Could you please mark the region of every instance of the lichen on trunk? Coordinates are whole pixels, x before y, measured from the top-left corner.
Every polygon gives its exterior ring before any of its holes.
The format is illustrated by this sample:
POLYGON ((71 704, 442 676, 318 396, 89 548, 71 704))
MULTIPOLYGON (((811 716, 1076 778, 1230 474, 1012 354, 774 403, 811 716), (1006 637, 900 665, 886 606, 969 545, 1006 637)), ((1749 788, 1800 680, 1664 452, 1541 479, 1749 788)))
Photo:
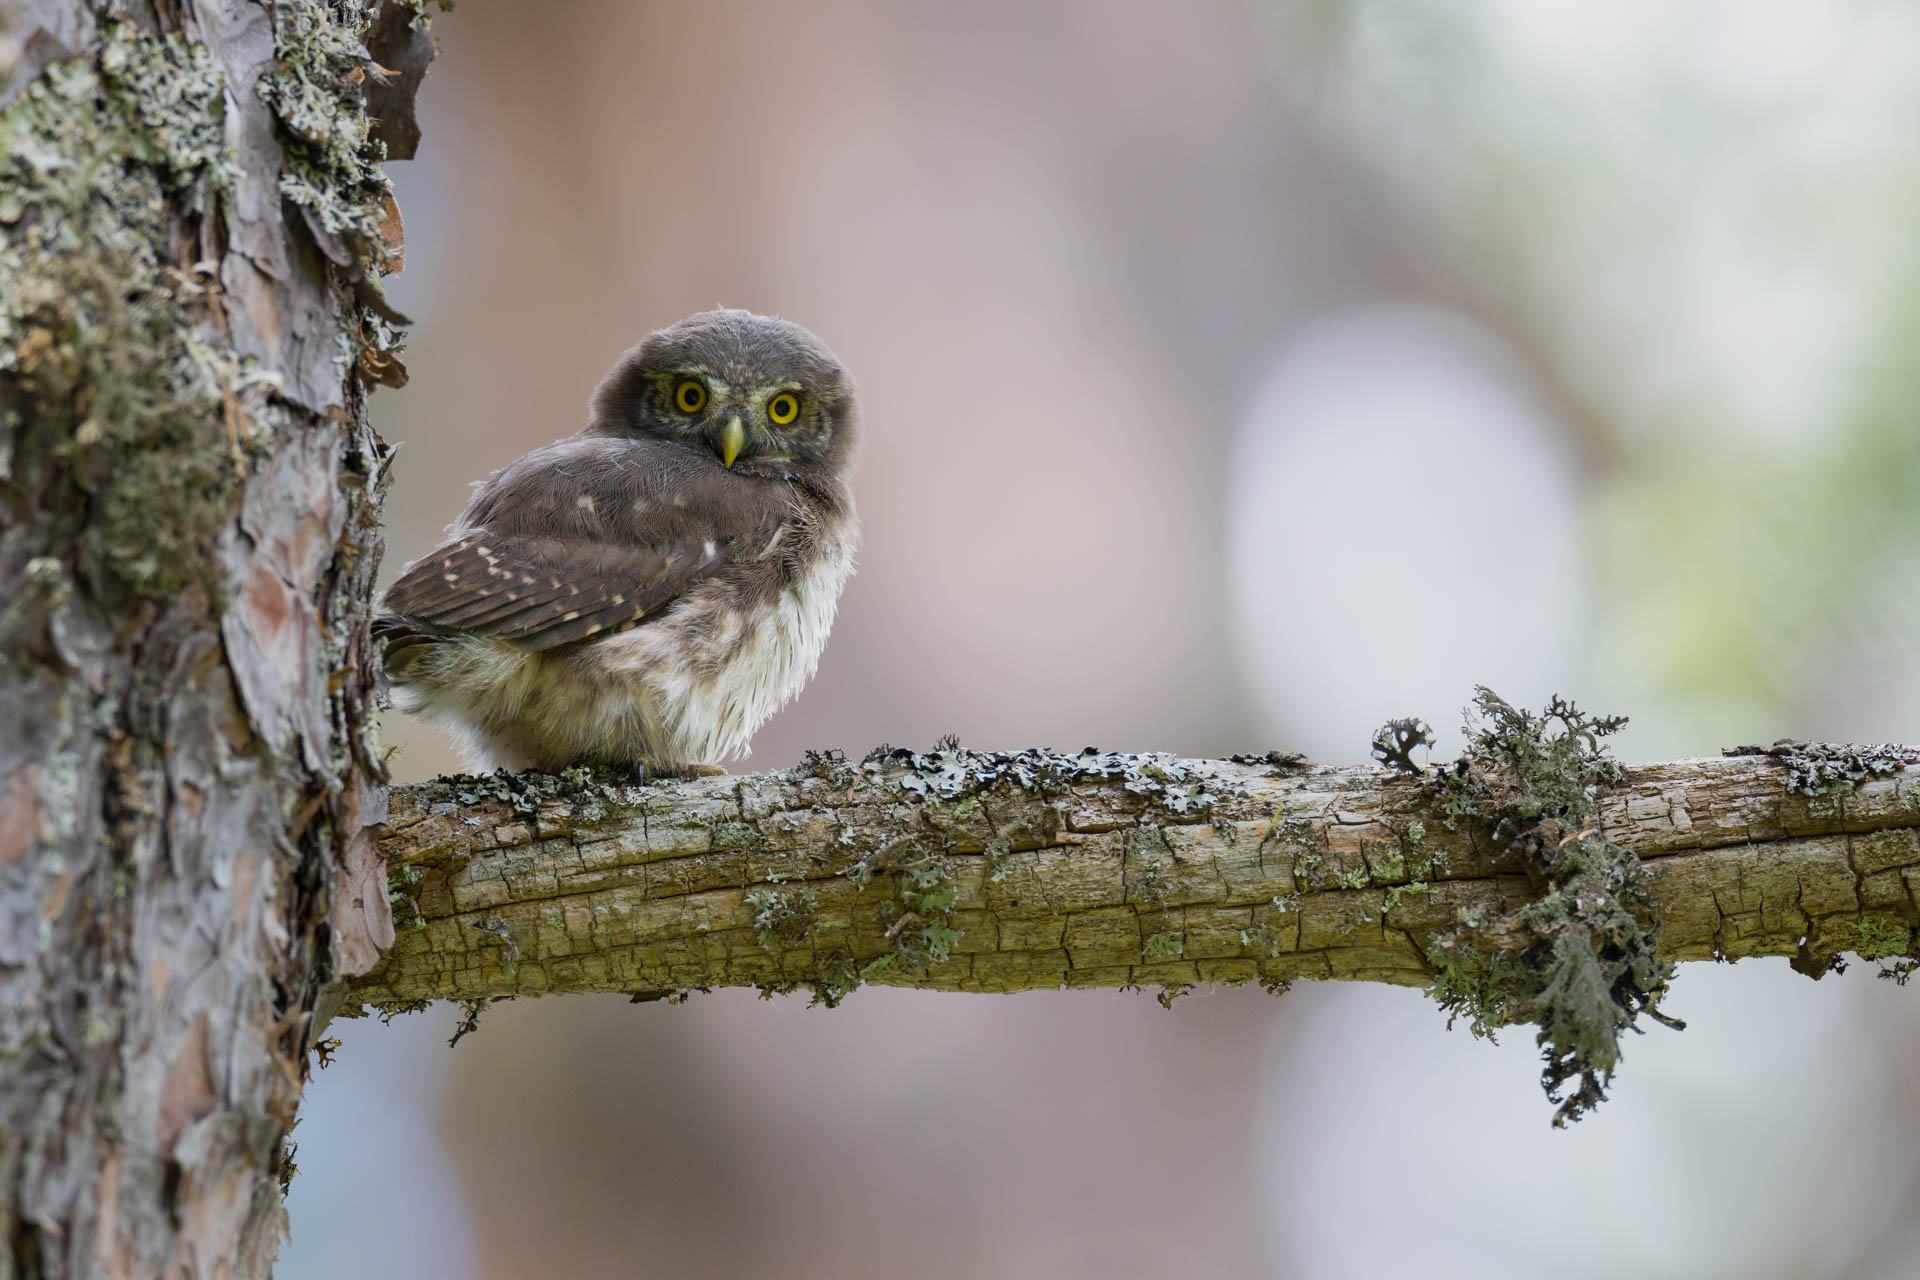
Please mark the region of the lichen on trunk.
POLYGON ((367 599, 378 557, 378 497, 384 450, 367 425, 355 356, 395 338, 368 298, 385 255, 350 237, 334 247, 286 208, 287 155, 309 143, 260 86, 302 76, 336 87, 324 106, 361 165, 355 185, 325 174, 328 193, 377 217, 386 207, 361 99, 342 62, 278 38, 272 13, 340 54, 374 15, 356 2, 207 0, 137 18, 109 3, 34 6, 38 29, 11 31, 25 55, 0 94, 0 1275, 266 1275, 284 1228, 278 1186, 323 984, 372 961, 391 932, 369 825, 384 814, 365 660, 367 599))

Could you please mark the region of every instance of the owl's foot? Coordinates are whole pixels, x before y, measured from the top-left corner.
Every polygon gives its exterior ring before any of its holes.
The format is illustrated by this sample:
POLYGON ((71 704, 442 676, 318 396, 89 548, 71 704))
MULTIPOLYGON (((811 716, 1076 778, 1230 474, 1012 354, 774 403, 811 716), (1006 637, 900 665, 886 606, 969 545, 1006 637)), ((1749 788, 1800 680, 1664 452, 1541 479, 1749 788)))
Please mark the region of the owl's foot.
POLYGON ((637 781, 643 784, 658 780, 727 776, 727 770, 720 766, 707 764, 692 764, 669 767, 657 765, 645 760, 637 760, 632 767, 637 781))

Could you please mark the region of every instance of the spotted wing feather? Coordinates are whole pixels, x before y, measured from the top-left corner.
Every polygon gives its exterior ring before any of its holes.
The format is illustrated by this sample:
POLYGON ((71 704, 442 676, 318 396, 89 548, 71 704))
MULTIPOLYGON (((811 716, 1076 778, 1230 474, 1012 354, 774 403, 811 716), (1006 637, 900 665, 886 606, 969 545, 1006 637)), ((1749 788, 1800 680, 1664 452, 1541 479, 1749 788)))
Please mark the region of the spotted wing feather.
POLYGON ((738 543, 759 533, 770 514, 764 505, 743 500, 736 486, 715 483, 713 462, 659 442, 574 438, 531 453, 494 476, 478 491, 450 541, 416 562, 387 590, 376 626, 394 671, 403 652, 460 635, 491 636, 539 652, 642 624, 725 566, 738 543))
POLYGON ((483 531, 453 541, 420 560, 387 592, 384 611, 427 633, 477 635, 509 640, 538 651, 635 625, 724 564, 728 542, 718 539, 684 537, 659 546, 623 546, 600 543, 572 544, 546 538, 506 537, 483 531))

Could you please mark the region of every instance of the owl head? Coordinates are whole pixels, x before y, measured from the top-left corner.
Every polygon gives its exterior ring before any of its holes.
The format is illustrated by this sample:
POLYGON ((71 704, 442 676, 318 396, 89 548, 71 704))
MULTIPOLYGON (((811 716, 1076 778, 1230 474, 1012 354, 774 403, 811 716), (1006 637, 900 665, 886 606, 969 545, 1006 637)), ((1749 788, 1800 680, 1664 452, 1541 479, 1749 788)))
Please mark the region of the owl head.
POLYGON ((668 438, 711 456, 720 465, 741 475, 795 479, 810 474, 845 477, 855 456, 858 432, 857 392, 850 376, 833 352, 810 331, 785 320, 733 308, 699 313, 653 333, 623 355, 592 395, 589 433, 668 438))

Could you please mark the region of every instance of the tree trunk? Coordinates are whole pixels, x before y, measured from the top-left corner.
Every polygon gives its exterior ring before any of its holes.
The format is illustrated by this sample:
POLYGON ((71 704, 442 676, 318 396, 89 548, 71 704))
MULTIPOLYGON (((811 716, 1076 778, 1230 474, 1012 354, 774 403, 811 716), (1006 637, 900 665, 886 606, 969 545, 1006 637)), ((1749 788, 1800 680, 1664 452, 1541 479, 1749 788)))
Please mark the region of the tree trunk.
POLYGON ((362 87, 373 76, 397 124, 429 44, 406 12, 374 18, 353 0, 155 0, 150 8, 96 0, 26 0, 7 33, 19 55, 0 105, 0 787, 0 1277, 265 1276, 284 1232, 281 1186, 322 984, 372 963, 392 934, 370 826, 384 817, 382 774, 368 731, 367 601, 380 550, 377 519, 383 447, 366 423, 362 375, 397 380, 392 322, 372 274, 391 265, 398 238, 362 87), (369 65, 374 60, 411 73, 383 82, 369 65))
MULTIPOLYGON (((829 761, 795 771, 646 787, 465 778, 397 789, 381 846, 394 869, 400 936, 384 963, 353 981, 353 1000, 368 1005, 590 991, 656 996, 726 985, 811 989, 831 1002, 864 981, 950 990, 1155 986, 1173 994, 1193 984, 1352 979, 1424 986, 1534 942, 1518 916, 1541 892, 1523 858, 1477 822, 1450 820, 1424 785, 1379 768, 1105 756, 1091 768, 1029 752, 1025 769, 953 752, 863 768, 829 761)), ((1645 874, 1636 896, 1667 960, 1785 956, 1817 977, 1839 953, 1906 954, 1920 919, 1910 884, 1920 876, 1920 772, 1908 751, 1883 750, 1881 774, 1830 788, 1795 777, 1792 764, 1764 754, 1633 767, 1598 799, 1595 835, 1639 859, 1645 874)))

